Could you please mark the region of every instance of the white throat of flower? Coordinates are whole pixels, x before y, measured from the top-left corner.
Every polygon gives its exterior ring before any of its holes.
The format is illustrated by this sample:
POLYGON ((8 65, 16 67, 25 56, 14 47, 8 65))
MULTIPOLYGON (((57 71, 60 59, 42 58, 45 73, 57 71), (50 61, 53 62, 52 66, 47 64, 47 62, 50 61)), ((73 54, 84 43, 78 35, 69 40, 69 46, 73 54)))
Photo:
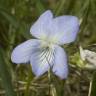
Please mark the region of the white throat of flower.
POLYGON ((48 66, 52 67, 54 64, 55 53, 54 44, 49 41, 48 42, 44 41, 41 41, 41 45, 40 49, 42 50, 40 57, 40 58, 43 64, 44 62, 46 65, 46 63, 50 65, 48 66))

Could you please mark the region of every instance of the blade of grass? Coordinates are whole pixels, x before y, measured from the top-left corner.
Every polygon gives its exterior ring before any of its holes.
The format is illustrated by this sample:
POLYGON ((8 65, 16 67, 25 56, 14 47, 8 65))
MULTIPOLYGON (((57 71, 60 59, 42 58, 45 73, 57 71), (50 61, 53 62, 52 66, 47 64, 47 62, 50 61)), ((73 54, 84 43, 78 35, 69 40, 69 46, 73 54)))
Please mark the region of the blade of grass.
POLYGON ((30 67, 28 74, 29 72, 28 77, 26 88, 24 96, 29 96, 30 92, 30 87, 32 79, 32 72, 30 67))
POLYGON ((56 9, 54 13, 55 13, 55 16, 58 16, 62 10, 64 6, 66 0, 60 0, 62 1, 58 2, 56 9))
POLYGON ((0 71, 1 81, 3 86, 5 90, 6 91, 5 96, 16 96, 15 92, 13 90, 12 82, 11 81, 11 77, 8 71, 7 67, 3 58, 3 51, 1 47, 0 49, 0 71))
POLYGON ((9 14, 6 10, 0 7, 0 15, 1 15, 9 22, 16 28, 17 28, 19 24, 18 23, 16 20, 16 19, 13 15, 9 14))
POLYGON ((88 96, 96 96, 96 72, 94 72, 93 77, 90 83, 89 91, 88 96))
POLYGON ((41 1, 39 0, 36 2, 36 7, 38 11, 39 15, 40 14, 45 11, 45 9, 41 1))

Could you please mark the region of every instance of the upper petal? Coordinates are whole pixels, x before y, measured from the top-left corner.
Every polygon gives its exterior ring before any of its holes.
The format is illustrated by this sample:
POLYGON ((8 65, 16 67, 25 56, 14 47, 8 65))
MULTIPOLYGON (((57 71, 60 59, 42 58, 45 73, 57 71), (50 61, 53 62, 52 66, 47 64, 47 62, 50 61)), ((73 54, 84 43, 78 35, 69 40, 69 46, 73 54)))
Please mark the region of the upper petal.
POLYGON ((37 38, 43 39, 41 38, 46 38, 46 35, 47 37, 49 33, 47 32, 49 32, 48 29, 49 29, 48 26, 49 25, 50 25, 51 20, 52 22, 53 15, 51 11, 49 10, 48 10, 42 14, 39 18, 32 26, 30 30, 31 34, 37 38))
POLYGON ((54 74, 56 74, 58 76, 62 79, 63 79, 67 78, 68 74, 68 70, 67 57, 65 51, 63 50, 64 49, 58 46, 55 46, 55 56, 53 70, 54 74))
POLYGON ((40 46, 40 41, 36 39, 31 39, 29 40, 28 40, 25 42, 17 46, 13 51, 11 57, 12 62, 17 63, 25 63, 29 62, 32 52, 32 49, 38 47, 36 46, 40 46))
POLYGON ((54 36, 56 38, 58 38, 54 40, 56 40, 58 44, 63 44, 73 42, 76 38, 77 34, 79 30, 79 21, 77 17, 73 16, 66 16, 68 15, 64 16, 57 17, 53 20, 53 24, 50 26, 52 27, 51 32, 52 35, 50 36, 54 36))

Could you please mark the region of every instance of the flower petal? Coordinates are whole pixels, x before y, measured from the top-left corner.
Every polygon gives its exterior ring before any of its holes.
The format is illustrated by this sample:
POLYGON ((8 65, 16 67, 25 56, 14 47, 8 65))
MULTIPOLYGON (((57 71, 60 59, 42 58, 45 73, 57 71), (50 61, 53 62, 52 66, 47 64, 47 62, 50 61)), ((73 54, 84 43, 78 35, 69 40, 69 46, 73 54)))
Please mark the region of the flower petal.
POLYGON ((17 46, 13 51, 11 56, 11 60, 15 63, 25 63, 29 62, 30 56, 31 58, 32 49, 38 47, 36 46, 40 46, 40 40, 35 39, 32 39, 28 40, 25 42, 17 46))
POLYGON ((77 34, 79 30, 79 21, 77 17, 73 16, 59 16, 61 17, 56 17, 53 21, 53 25, 51 25, 52 29, 52 31, 50 32, 54 32, 50 34, 53 34, 51 35, 52 37, 55 36, 57 38, 58 44, 62 44, 60 45, 72 42, 76 39, 77 34))
POLYGON ((50 66, 52 66, 53 56, 53 50, 47 50, 46 48, 44 49, 39 49, 35 51, 34 49, 30 60, 32 66, 32 70, 34 74, 38 77, 42 75, 49 70, 50 66))
POLYGON ((48 23, 49 25, 52 20, 52 16, 53 18, 52 12, 49 10, 48 10, 42 14, 39 18, 32 26, 30 30, 31 34, 35 37, 40 39, 45 38, 47 37, 45 36, 48 36, 49 32, 48 34, 49 30, 48 32, 49 27, 48 29, 48 23))
POLYGON ((63 79, 67 78, 68 74, 68 70, 67 57, 65 51, 63 50, 64 49, 58 46, 55 46, 55 60, 54 64, 53 69, 54 74, 58 76, 62 79, 63 79))

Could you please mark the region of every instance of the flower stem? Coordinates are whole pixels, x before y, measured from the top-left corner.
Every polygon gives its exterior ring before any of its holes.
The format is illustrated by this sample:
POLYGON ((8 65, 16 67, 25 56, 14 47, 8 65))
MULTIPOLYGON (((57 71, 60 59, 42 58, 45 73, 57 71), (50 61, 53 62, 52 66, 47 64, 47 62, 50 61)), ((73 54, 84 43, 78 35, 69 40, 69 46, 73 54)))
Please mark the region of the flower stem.
POLYGON ((56 91, 56 89, 53 83, 52 82, 53 80, 52 79, 51 68, 48 70, 48 74, 49 84, 49 95, 52 96, 57 96, 56 91))
POLYGON ((49 96, 51 93, 51 70, 49 68, 48 72, 48 76, 49 84, 49 96))

